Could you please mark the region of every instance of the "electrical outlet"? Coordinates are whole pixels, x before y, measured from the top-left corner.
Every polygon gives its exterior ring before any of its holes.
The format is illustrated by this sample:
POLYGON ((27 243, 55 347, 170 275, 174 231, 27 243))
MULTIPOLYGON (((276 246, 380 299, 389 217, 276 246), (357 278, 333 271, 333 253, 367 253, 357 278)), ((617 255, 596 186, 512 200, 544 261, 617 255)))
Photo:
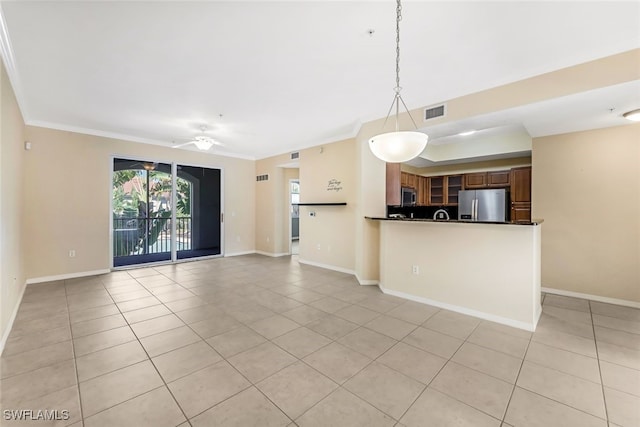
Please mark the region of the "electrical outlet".
POLYGON ((321 245, 319 244, 317 244, 317 250, 321 250, 321 245))
POLYGON ((72 249, 73 250, 69 250, 69 256, 70 258, 74 258, 76 255, 76 251, 72 249))
POLYGON ((270 242, 270 238, 268 237, 266 237, 266 242, 270 242))
POLYGON ((418 275, 419 273, 419 266, 417 265, 413 265, 412 268, 412 274, 414 275, 418 275))
POLYGON ((327 247, 327 252, 331 252, 331 247, 329 244, 327 247))

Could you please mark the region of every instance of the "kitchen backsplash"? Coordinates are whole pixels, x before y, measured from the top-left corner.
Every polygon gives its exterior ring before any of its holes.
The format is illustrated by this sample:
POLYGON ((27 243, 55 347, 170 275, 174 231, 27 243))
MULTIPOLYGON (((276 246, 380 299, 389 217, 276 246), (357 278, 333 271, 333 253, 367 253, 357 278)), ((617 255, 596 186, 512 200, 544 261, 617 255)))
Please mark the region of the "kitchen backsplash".
POLYGON ((437 210, 443 209, 447 211, 451 219, 457 219, 458 215, 458 206, 417 206, 409 207, 387 206, 387 216, 394 214, 402 214, 411 219, 413 213, 413 218, 433 218, 434 214, 437 210))

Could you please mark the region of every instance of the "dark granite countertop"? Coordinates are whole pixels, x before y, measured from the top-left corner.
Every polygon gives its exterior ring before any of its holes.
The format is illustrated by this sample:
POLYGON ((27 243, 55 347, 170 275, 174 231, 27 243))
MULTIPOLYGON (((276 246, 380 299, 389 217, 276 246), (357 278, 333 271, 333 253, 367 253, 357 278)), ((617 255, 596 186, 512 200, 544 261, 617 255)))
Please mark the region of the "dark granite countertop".
POLYGON ((459 223, 482 224, 489 224, 514 225, 535 226, 543 223, 543 219, 534 219, 529 222, 517 222, 513 221, 499 222, 485 221, 463 220, 438 220, 422 218, 399 218, 377 217, 367 217, 366 215, 366 219, 386 221, 411 222, 426 222, 449 223, 459 223))

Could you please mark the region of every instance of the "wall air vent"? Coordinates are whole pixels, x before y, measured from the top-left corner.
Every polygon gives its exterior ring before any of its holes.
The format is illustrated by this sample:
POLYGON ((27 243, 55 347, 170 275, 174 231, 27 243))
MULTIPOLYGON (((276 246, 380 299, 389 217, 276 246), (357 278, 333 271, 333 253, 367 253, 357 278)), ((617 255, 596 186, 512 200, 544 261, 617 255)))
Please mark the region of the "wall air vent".
POLYGON ((295 160, 299 159, 299 152, 293 152, 290 154, 290 158, 291 160, 295 160))
POLYGON ((267 174, 262 174, 264 175, 259 175, 256 177, 256 181, 268 181, 269 177, 269 175, 267 174))
POLYGON ((442 105, 433 106, 431 107, 427 107, 424 111, 424 120, 427 121, 431 119, 442 117, 446 116, 446 104, 442 104, 442 105))

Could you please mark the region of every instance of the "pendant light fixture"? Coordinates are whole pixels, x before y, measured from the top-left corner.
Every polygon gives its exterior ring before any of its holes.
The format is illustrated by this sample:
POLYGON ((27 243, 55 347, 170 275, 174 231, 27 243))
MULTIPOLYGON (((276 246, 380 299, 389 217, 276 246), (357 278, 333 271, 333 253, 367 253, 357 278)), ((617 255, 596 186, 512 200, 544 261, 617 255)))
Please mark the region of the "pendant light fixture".
POLYGON ((396 15, 396 85, 394 98, 384 123, 383 130, 388 120, 392 110, 395 108, 395 131, 380 134, 370 139, 369 144, 370 149, 374 155, 385 162, 396 163, 408 161, 420 155, 427 145, 428 140, 428 136, 422 132, 412 131, 400 131, 399 126, 399 113, 401 102, 417 131, 417 126, 406 105, 400 94, 401 91, 399 73, 400 69, 399 65, 400 57, 400 22, 402 18, 401 11, 402 11, 401 0, 397 0, 396 15))

